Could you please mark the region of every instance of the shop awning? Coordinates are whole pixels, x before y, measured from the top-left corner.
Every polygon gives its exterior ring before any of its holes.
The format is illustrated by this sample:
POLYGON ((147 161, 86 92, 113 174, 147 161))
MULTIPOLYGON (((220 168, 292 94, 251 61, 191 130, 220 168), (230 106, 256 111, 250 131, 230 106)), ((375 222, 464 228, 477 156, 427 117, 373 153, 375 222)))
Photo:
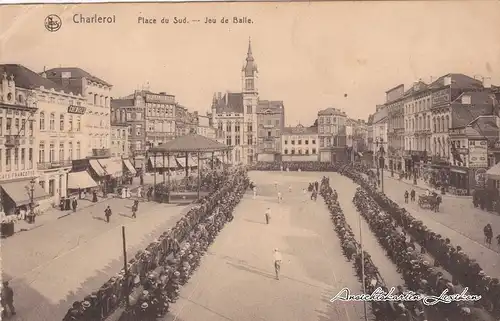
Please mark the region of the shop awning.
MULTIPOLYGON (((192 157, 188 157, 188 167, 196 167, 198 166, 198 162, 196 158, 196 160, 192 157)), ((184 168, 186 165, 186 158, 184 157, 182 158, 176 158, 177 162, 181 165, 180 166, 184 168)))
POLYGON ((496 180, 500 180, 500 163, 498 163, 486 171, 486 175, 488 179, 496 180))
POLYGON ((91 177, 87 171, 81 171, 79 172, 74 172, 68 173, 68 181, 67 188, 70 189, 83 189, 95 187, 98 185, 91 177))
POLYGON ((137 173, 136 169, 134 167, 130 161, 129 159, 124 159, 123 162, 128 171, 133 175, 136 175, 137 173))
MULTIPOLYGON (((20 206, 30 204, 31 194, 31 187, 30 180, 25 180, 21 181, 6 183, 2 183, 0 186, 4 191, 12 200, 16 205, 16 206, 20 206)), ((38 184, 33 184, 33 198, 35 201, 44 198, 49 197, 49 194, 45 192, 43 188, 38 184)))
POLYGON ((105 170, 108 175, 110 175, 115 178, 117 177, 121 177, 123 174, 123 167, 121 158, 119 159, 113 159, 107 158, 105 159, 100 159, 98 160, 101 165, 105 170))
POLYGON ((102 177, 105 176, 106 176, 106 172, 101 165, 96 159, 93 159, 89 160, 89 163, 92 168, 96 173, 97 175, 102 177))

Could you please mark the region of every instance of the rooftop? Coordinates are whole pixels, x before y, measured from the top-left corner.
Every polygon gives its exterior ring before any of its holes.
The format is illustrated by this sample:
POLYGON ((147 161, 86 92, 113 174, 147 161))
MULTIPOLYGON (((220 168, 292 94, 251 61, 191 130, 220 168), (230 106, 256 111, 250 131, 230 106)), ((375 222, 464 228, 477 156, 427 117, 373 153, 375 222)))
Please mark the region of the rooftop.
POLYGON ((284 127, 283 132, 283 134, 288 135, 313 135, 318 133, 318 128, 315 126, 306 127, 300 124, 294 127, 284 127))
POLYGON ((63 73, 70 73, 70 78, 74 79, 85 78, 92 81, 99 83, 106 86, 112 87, 112 85, 101 79, 80 68, 76 67, 61 67, 57 68, 53 68, 45 71, 48 79, 54 78, 59 79, 63 77, 63 73))

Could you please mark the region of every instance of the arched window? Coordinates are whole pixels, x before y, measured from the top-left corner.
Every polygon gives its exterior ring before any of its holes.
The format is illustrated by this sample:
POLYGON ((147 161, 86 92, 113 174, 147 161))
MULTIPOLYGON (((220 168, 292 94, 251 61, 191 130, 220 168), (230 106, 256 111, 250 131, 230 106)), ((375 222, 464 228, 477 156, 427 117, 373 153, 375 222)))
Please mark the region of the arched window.
POLYGON ((441 132, 444 132, 445 130, 445 120, 444 116, 441 116, 441 132))
POLYGON ((49 129, 52 131, 56 130, 55 129, 55 113, 51 113, 50 115, 49 124, 49 129))
POLYGON ((451 126, 450 120, 448 115, 447 114, 445 119, 447 120, 445 121, 446 127, 447 132, 451 126))
POLYGON ((45 130, 45 114, 44 112, 40 112, 39 127, 40 130, 43 131, 45 130))

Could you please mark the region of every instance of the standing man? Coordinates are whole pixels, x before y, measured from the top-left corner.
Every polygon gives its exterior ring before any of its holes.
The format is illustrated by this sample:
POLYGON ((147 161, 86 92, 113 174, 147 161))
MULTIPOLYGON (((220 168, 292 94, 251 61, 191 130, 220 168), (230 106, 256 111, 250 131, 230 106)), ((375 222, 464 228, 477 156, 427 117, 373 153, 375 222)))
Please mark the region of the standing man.
POLYGON ((132 218, 136 218, 136 213, 138 209, 138 200, 134 200, 134 202, 132 206, 132 218))
POLYGON ((106 209, 105 208, 105 212, 106 222, 109 223, 110 221, 110 216, 112 215, 112 211, 109 205, 108 205, 106 209))
POLYGON ((416 193, 414 189, 412 189, 410 193, 411 201, 414 202, 415 202, 415 199, 416 193))
POLYGON ((253 188, 253 199, 256 199, 257 193, 257 188, 255 185, 253 188))
POLYGON ((282 259, 281 253, 279 252, 278 248, 275 248, 274 251, 274 265, 275 269, 276 279, 279 280, 279 276, 282 259))
POLYGON ((269 224, 271 218, 270 214, 271 216, 271 209, 268 207, 266 210, 265 214, 266 224, 269 224))
POLYGON ((278 191, 278 203, 281 203, 282 199, 282 195, 280 191, 278 191))
POLYGON ((7 307, 10 312, 11 316, 16 315, 16 311, 13 305, 14 295, 13 289, 9 287, 9 285, 8 281, 3 281, 3 286, 1 292, 1 304, 3 308, 2 314, 2 318, 7 316, 7 307))
POLYGON ((76 199, 77 198, 73 198, 72 204, 73 212, 77 212, 76 211, 78 203, 76 199))

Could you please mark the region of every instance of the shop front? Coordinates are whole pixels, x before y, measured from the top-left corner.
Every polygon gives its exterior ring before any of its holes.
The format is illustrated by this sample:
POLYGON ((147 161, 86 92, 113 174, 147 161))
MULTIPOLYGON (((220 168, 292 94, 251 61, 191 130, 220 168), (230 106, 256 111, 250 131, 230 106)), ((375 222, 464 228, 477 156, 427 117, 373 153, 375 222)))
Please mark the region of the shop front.
POLYGON ((11 215, 18 214, 22 211, 29 212, 32 204, 35 208, 42 201, 51 197, 37 182, 37 178, 34 170, 28 170, 26 171, 0 173, 0 200, 1 205, 0 212, 2 212, 6 215, 11 215))
POLYGON ((455 195, 470 195, 471 185, 473 182, 473 175, 471 175, 471 172, 467 167, 450 166, 449 185, 448 192, 455 195))
POLYGON ((123 171, 124 181, 126 181, 130 184, 132 184, 133 178, 137 176, 137 171, 134 167, 130 160, 128 158, 124 158, 123 160, 122 158, 123 164, 123 171))
POLYGON ((85 199, 92 200, 93 193, 98 191, 99 184, 93 179, 87 170, 76 172, 70 172, 68 175, 68 193, 69 195, 78 197, 80 199, 85 199))
POLYGON ((122 180, 123 176, 123 162, 121 157, 114 157, 112 158, 103 158, 97 159, 98 162, 104 170, 106 175, 105 176, 104 184, 103 189, 105 193, 116 193, 118 188, 123 184, 122 180))
MULTIPOLYGON (((92 196, 84 195, 86 197, 91 197, 92 201, 96 201, 96 198, 98 193, 102 192, 104 197, 106 189, 105 187, 107 180, 107 174, 103 167, 99 163, 98 159, 81 159, 77 160, 74 160, 73 163, 72 173, 83 172, 87 172, 92 180, 96 183, 97 186, 89 188, 92 196)), ((71 190, 74 192, 74 189, 71 190)), ((75 187, 75 185, 72 186, 75 187)))

